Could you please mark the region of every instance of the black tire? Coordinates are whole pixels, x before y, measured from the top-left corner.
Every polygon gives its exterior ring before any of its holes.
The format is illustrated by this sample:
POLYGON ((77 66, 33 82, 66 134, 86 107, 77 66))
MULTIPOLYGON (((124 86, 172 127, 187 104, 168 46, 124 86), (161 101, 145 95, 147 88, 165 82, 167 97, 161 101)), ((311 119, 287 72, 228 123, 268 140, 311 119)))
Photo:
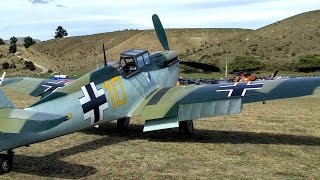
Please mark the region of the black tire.
POLYGON ((181 131, 186 134, 193 134, 194 132, 194 127, 193 122, 192 120, 189 120, 185 121, 180 121, 179 124, 179 129, 180 133, 181 131))
POLYGON ((129 126, 130 118, 128 117, 126 118, 122 118, 117 120, 117 129, 123 131, 123 130, 127 130, 128 124, 129 126))
POLYGON ((13 164, 13 156, 11 155, 1 155, 0 158, 0 174, 3 174, 8 173, 12 170, 13 164))

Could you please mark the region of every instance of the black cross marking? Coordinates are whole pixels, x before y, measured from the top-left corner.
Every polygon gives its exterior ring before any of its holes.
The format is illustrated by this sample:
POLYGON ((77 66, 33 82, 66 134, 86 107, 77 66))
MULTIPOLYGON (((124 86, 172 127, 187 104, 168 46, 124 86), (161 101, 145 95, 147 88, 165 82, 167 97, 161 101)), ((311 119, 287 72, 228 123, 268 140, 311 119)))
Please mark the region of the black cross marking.
POLYGON ((250 82, 246 83, 236 83, 232 85, 224 85, 220 86, 217 92, 229 92, 228 95, 228 97, 235 96, 245 96, 246 92, 250 90, 257 90, 262 89, 263 85, 263 83, 255 83, 250 82))
POLYGON ((100 119, 100 112, 108 108, 106 97, 104 93, 103 89, 97 90, 95 85, 93 84, 95 83, 91 83, 86 85, 81 88, 85 96, 81 98, 80 98, 80 103, 84 103, 81 101, 82 98, 82 101, 88 101, 83 104, 81 104, 85 118, 86 119, 91 118, 91 123, 95 123, 102 119, 100 119), (89 116, 92 114, 86 114, 88 113, 93 110, 93 115, 95 116, 89 116), (96 95, 99 91, 101 94, 97 97, 96 95))

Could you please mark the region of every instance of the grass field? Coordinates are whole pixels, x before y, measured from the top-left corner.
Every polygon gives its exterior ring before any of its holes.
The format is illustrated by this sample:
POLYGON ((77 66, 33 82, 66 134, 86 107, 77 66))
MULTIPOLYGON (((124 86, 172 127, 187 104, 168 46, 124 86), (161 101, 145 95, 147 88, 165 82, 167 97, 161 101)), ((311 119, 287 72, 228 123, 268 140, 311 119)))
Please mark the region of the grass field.
MULTIPOLYGON (((270 101, 265 104, 257 103, 244 105, 244 112, 239 115, 209 118, 195 122, 196 131, 194 135, 188 136, 180 134, 175 129, 146 133, 142 133, 143 123, 140 119, 133 119, 127 134, 117 133, 115 123, 108 123, 98 129, 90 129, 33 145, 28 148, 23 147, 16 150, 13 172, 0 177, 2 179, 50 179, 54 178, 71 179, 75 178, 90 179, 320 179, 320 95, 304 97, 284 100, 270 101)), ((21 94, 5 91, 21 109, 37 99, 29 99, 21 94)))

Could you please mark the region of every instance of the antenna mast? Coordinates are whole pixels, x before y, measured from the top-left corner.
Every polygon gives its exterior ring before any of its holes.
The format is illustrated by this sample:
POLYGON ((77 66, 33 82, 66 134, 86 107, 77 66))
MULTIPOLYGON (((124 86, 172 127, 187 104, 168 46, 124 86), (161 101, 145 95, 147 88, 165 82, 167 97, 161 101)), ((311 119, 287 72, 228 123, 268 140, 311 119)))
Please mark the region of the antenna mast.
POLYGON ((103 43, 103 47, 104 61, 104 65, 107 66, 107 62, 105 49, 105 45, 103 43))

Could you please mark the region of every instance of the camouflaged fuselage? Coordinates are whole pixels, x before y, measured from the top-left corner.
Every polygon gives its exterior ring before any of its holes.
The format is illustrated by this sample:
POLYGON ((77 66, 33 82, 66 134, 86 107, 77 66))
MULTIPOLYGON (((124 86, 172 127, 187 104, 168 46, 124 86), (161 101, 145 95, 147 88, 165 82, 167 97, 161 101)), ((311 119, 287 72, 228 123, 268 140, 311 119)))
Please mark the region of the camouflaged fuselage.
POLYGON ((140 72, 127 79, 120 70, 110 66, 104 66, 84 76, 68 85, 38 101, 25 110, 32 111, 50 113, 68 117, 69 119, 50 129, 32 132, 12 133, 4 133, 0 134, 0 151, 11 149, 60 136, 74 132, 110 121, 126 117, 131 117, 132 113, 139 107, 140 103, 146 99, 155 91, 160 88, 175 86, 178 78, 178 61, 167 67, 165 63, 169 60, 178 57, 178 53, 170 51, 152 54, 150 56, 151 63, 139 70, 140 72), (87 107, 81 101, 85 96, 88 91, 84 88, 91 87, 92 83, 96 89, 94 93, 100 92, 103 97, 107 100, 102 102, 105 109, 99 109, 99 99, 95 103, 92 96, 91 100, 87 107), (85 109, 92 108, 92 111, 85 113, 85 109), (94 115, 99 114, 98 117, 94 115))

